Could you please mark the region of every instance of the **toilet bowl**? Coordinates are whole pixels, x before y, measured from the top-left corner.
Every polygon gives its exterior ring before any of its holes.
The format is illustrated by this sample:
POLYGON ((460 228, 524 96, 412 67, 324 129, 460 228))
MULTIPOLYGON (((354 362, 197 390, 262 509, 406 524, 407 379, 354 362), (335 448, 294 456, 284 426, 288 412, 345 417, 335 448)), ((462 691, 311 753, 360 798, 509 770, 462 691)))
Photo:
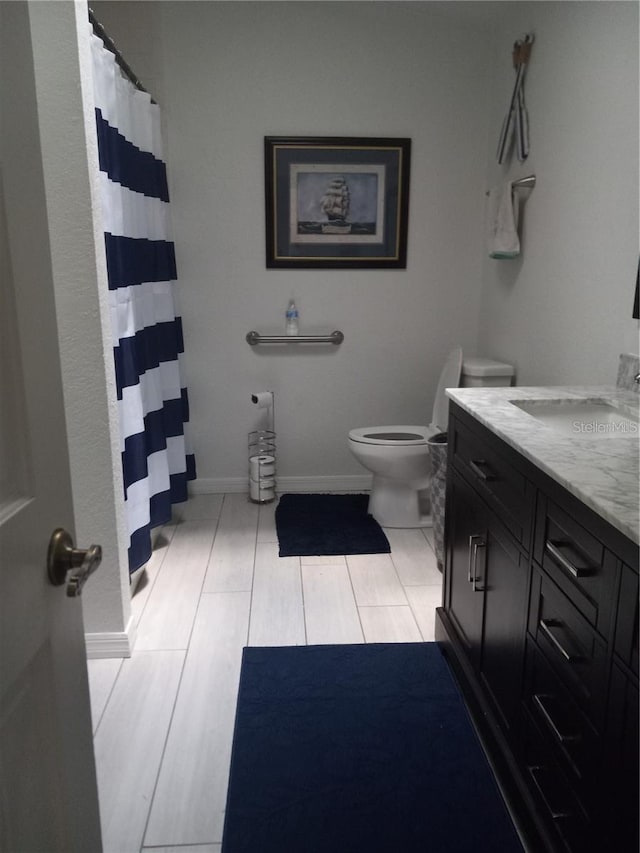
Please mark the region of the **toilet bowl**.
MULTIPOLYGON (((446 388, 460 386, 466 367, 460 347, 450 351, 441 373, 434 403, 431 422, 428 426, 406 425, 390 425, 359 428, 349 431, 348 447, 358 461, 373 474, 368 512, 384 527, 397 528, 431 527, 431 517, 425 510, 431 473, 429 439, 438 433, 447 431, 449 403, 445 393, 446 388)), ((484 359, 469 359, 470 385, 509 385, 514 371, 512 366, 484 359)))
POLYGON ((420 527, 430 525, 430 517, 421 511, 421 493, 428 488, 431 468, 427 439, 441 430, 434 427, 393 425, 352 430, 349 434, 349 448, 358 461, 374 475, 368 510, 381 525, 388 527, 420 527))

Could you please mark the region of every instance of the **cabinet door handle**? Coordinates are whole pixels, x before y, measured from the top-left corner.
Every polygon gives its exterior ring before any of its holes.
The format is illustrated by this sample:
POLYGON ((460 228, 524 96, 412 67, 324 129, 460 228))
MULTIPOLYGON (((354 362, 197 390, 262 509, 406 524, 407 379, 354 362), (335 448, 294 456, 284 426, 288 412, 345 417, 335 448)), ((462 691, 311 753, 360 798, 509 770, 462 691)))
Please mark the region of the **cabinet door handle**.
POLYGON ((548 540, 545 543, 545 550, 554 561, 562 568, 576 578, 580 578, 588 576, 591 572, 590 568, 576 566, 561 552, 560 547, 565 543, 548 540))
POLYGON ((542 715, 544 720, 560 743, 576 742, 580 740, 580 735, 567 735, 562 733, 555 722, 549 710, 544 704, 544 700, 552 699, 552 696, 543 694, 534 694, 533 698, 542 715))
POLYGON ((497 479, 495 474, 491 470, 487 462, 481 458, 477 460, 470 460, 469 465, 473 472, 481 479, 486 482, 493 481, 497 479))
POLYGON ((580 660, 580 657, 567 651, 550 629, 553 628, 562 627, 562 623, 555 620, 545 620, 541 619, 539 625, 545 635, 551 642, 556 649, 568 663, 574 663, 580 660))
POLYGON ((482 538, 480 535, 475 534, 469 536, 468 557, 468 583, 474 583, 475 567, 475 558, 478 550, 474 548, 475 541, 482 538))
POLYGON ((540 775, 547 771, 543 766, 528 766, 528 770, 537 789, 553 821, 573 817, 572 811, 562 806, 554 806, 551 802, 541 783, 540 775))
POLYGON ((480 537, 476 537, 472 547, 473 555, 473 575, 472 586, 474 592, 482 592, 484 588, 479 588, 477 585, 478 578, 477 567, 478 548, 486 548, 486 541, 480 537))

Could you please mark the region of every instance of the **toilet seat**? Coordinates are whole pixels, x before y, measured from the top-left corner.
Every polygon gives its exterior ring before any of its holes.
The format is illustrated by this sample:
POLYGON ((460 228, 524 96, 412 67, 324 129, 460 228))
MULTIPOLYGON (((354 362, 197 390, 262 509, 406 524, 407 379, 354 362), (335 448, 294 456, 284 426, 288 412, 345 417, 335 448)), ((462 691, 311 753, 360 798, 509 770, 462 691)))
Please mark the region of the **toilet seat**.
POLYGON ((416 425, 389 425, 385 426, 379 426, 359 428, 350 431, 349 438, 353 441, 364 444, 392 446, 403 446, 426 445, 428 439, 439 431, 437 427, 416 425))
POLYGON ((430 485, 432 473, 429 440, 447 429, 448 415, 448 400, 444 389, 459 386, 462 361, 462 350, 458 347, 449 354, 442 370, 434 403, 430 425, 387 425, 356 428, 349 431, 348 448, 361 465, 373 474, 368 508, 369 512, 383 527, 398 528, 419 528, 431 525, 431 517, 425 513, 425 492, 430 485))
POLYGON ((459 386, 463 358, 462 349, 458 347, 451 351, 446 360, 441 373, 433 407, 432 420, 430 426, 416 425, 396 425, 376 426, 353 429, 349 433, 349 439, 360 444, 401 447, 405 446, 426 445, 429 438, 436 434, 447 430, 449 401, 445 393, 446 388, 459 386))

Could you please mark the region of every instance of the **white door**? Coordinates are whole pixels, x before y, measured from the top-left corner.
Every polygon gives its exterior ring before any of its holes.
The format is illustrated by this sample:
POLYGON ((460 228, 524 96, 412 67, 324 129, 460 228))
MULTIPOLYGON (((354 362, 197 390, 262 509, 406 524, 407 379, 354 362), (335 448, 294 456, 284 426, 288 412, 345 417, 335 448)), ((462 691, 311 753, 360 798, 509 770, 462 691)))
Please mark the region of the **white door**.
POLYGON ((0 3, 0 632, 0 850, 7 853, 93 853, 101 850, 100 830, 81 604, 81 599, 66 596, 66 585, 54 586, 48 580, 46 566, 49 541, 55 528, 62 527, 73 533, 73 512, 54 297, 54 275, 49 248, 48 216, 55 215, 55 195, 44 179, 41 157, 39 117, 34 84, 34 62, 28 9, 21 3, 0 3))

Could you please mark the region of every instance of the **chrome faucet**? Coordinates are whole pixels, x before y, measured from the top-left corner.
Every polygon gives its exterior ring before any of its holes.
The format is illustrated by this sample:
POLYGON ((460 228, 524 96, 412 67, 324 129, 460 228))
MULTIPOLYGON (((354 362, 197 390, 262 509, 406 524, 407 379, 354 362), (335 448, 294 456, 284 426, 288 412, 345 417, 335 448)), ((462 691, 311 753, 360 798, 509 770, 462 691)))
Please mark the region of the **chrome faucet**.
POLYGON ((635 375, 634 380, 636 383, 640 383, 640 372, 635 375))

